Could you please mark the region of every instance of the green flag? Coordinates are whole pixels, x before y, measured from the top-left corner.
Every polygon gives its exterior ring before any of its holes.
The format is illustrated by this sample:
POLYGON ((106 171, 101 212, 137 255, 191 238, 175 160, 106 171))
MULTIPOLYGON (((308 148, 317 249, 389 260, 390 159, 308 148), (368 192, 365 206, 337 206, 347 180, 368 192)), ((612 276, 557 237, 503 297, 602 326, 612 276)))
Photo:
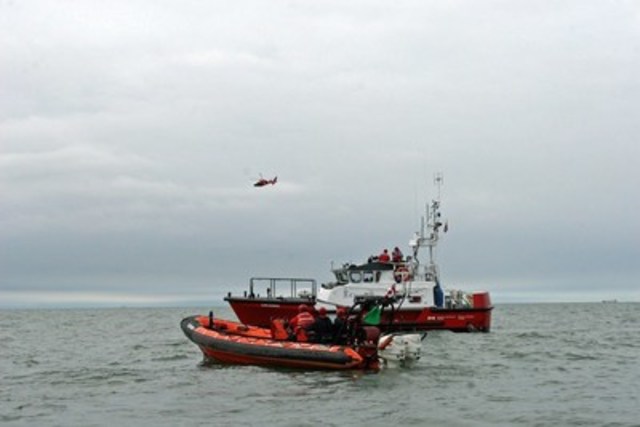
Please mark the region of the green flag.
POLYGON ((380 323, 381 317, 381 306, 377 306, 372 309, 364 316, 363 321, 365 324, 372 325, 377 325, 380 323))

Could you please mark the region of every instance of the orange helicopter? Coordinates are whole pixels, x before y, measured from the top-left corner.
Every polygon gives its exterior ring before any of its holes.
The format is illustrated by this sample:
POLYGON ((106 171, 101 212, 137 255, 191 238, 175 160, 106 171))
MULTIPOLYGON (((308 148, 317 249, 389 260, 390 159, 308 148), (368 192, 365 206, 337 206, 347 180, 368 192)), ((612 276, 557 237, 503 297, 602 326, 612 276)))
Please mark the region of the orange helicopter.
POLYGON ((275 185, 277 182, 278 177, 276 176, 272 179, 266 179, 261 176, 263 175, 260 175, 260 179, 252 185, 255 187, 262 187, 270 184, 271 185, 275 185))

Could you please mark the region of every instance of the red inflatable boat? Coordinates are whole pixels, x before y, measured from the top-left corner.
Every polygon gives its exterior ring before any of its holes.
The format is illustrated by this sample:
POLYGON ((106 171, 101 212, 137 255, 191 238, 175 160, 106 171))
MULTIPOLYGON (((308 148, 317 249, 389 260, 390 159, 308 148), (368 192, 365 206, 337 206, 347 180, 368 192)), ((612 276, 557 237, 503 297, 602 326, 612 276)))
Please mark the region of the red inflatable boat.
POLYGON ((281 335, 276 327, 270 329, 250 326, 228 320, 216 319, 211 316, 191 316, 182 320, 181 327, 186 336, 199 347, 205 357, 225 363, 311 369, 328 369, 333 370, 356 369, 379 369, 377 350, 379 331, 376 327, 363 327, 364 334, 357 345, 332 345, 290 341, 287 334, 281 335))

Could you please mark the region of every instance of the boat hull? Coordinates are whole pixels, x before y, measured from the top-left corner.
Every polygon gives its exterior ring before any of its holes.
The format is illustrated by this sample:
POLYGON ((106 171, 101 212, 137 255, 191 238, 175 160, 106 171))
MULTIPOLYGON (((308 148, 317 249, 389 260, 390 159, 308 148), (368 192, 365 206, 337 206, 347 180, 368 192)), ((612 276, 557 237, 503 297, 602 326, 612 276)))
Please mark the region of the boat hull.
MULTIPOLYGON (((474 307, 450 308, 425 307, 396 310, 393 314, 393 321, 390 320, 391 312, 384 312, 379 328, 384 331, 437 330, 448 330, 456 332, 489 332, 491 328, 491 321, 492 307, 487 293, 474 294, 474 307)), ((296 316, 300 300, 294 298, 290 299, 282 298, 277 299, 259 298, 226 297, 225 301, 229 303, 239 320, 243 323, 264 327, 268 327, 271 320, 277 318, 289 319, 296 316)), ((313 305, 307 301, 306 304, 313 305)))
POLYGON ((205 357, 224 363, 294 368, 342 370, 347 369, 364 369, 369 367, 364 358, 353 348, 345 346, 336 346, 275 340, 270 338, 271 334, 269 329, 243 325, 239 323, 228 321, 222 321, 225 326, 223 330, 218 323, 214 321, 214 329, 210 327, 210 319, 205 316, 191 316, 182 320, 181 327, 186 336, 199 347, 205 357))
POLYGON ((290 319, 298 314, 298 308, 301 304, 313 307, 314 303, 307 299, 291 298, 237 297, 228 296, 223 299, 228 302, 236 315, 239 321, 248 325, 253 325, 265 328, 269 327, 271 319, 290 319))

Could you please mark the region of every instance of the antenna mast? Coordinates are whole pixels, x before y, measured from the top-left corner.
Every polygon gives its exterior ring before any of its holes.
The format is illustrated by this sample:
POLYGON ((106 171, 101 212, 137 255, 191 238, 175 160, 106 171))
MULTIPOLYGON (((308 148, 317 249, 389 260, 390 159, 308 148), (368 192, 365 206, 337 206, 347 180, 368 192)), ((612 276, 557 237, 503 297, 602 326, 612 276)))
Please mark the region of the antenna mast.
POLYGON ((441 199, 441 188, 444 183, 444 178, 442 172, 438 172, 434 174, 434 183, 437 187, 437 195, 438 193, 437 201, 439 202, 441 199))
POLYGON ((429 253, 429 262, 426 266, 425 276, 426 280, 431 280, 439 282, 439 277, 438 267, 434 260, 435 251, 439 238, 439 234, 440 228, 443 224, 440 211, 441 188, 444 182, 443 174, 440 172, 434 174, 434 183, 437 188, 437 198, 432 200, 430 206, 426 205, 426 216, 422 218, 420 233, 416 233, 416 238, 410 243, 413 248, 415 261, 418 262, 417 256, 420 247, 428 247, 429 253), (426 226, 426 234, 425 231, 425 224, 426 226))

